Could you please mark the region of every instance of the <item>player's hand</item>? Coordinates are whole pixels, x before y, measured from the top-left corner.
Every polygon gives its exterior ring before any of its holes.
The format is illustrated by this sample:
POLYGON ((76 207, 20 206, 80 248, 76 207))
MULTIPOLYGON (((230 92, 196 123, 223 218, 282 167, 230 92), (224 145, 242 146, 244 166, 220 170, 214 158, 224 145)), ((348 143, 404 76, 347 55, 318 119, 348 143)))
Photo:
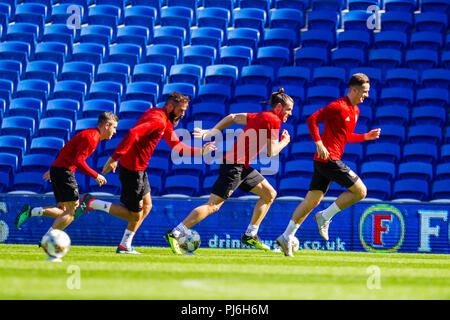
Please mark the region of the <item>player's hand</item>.
POLYGON ((217 150, 217 148, 214 143, 216 142, 209 142, 204 145, 203 144, 202 151, 202 155, 204 155, 216 150, 217 150))
POLYGON ((329 153, 325 146, 323 145, 322 141, 316 143, 317 149, 317 153, 319 158, 322 159, 326 160, 328 159, 330 154, 329 153))
POLYGON ((192 133, 195 139, 196 138, 203 139, 203 140, 206 139, 213 137, 218 133, 218 130, 214 129, 208 129, 194 128, 194 132, 192 133))
POLYGON ((374 140, 379 138, 380 136, 381 128, 377 128, 372 130, 366 134, 366 140, 374 140))
POLYGON ((51 182, 50 175, 50 171, 46 171, 48 172, 45 172, 42 178, 46 181, 47 181, 51 182))
POLYGON ((117 161, 116 161, 111 157, 110 157, 104 166, 102 172, 102 174, 106 174, 110 172, 112 170, 114 174, 117 168, 117 161))
POLYGON ((95 179, 98 184, 100 187, 105 184, 107 183, 107 181, 105 177, 99 174, 98 173, 98 177, 95 179))
POLYGON ((290 140, 290 136, 289 132, 285 129, 284 129, 281 135, 281 140, 285 142, 287 146, 288 143, 289 145, 290 140))

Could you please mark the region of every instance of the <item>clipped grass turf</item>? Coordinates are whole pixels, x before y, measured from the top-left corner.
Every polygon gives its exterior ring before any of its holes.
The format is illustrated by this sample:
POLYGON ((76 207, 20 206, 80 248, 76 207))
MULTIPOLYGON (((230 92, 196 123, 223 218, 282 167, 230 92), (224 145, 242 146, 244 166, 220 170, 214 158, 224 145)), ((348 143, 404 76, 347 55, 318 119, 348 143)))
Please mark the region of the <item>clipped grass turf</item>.
POLYGON ((62 263, 46 263, 44 253, 38 246, 1 244, 0 249, 0 299, 135 299, 194 300, 198 299, 215 300, 238 300, 249 299, 256 300, 327 299, 434 299, 445 300, 450 299, 450 255, 346 252, 332 252, 305 250, 297 252, 294 258, 286 258, 280 253, 265 252, 257 250, 199 249, 196 256, 174 256, 168 248, 154 247, 141 247, 137 248, 143 255, 117 255, 114 247, 98 247, 72 246, 62 263), (378 289, 376 279, 377 271, 380 279, 378 289), (76 288, 78 274, 80 289, 76 288))

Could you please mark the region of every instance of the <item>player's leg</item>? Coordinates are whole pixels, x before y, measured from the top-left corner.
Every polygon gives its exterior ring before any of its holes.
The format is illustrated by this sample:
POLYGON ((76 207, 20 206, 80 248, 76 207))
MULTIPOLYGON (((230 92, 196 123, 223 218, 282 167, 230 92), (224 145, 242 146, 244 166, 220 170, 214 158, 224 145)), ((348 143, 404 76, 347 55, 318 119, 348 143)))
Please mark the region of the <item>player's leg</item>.
POLYGON ((52 226, 52 229, 57 229, 62 230, 66 228, 74 219, 75 213, 76 208, 79 206, 79 200, 74 200, 76 201, 71 201, 59 203, 60 207, 63 208, 64 212, 56 218, 52 226))
POLYGON ((40 216, 44 216, 48 217, 55 218, 62 214, 65 211, 61 207, 57 206, 36 207, 32 207, 26 203, 17 215, 15 221, 15 226, 19 229, 21 225, 31 217, 40 216))

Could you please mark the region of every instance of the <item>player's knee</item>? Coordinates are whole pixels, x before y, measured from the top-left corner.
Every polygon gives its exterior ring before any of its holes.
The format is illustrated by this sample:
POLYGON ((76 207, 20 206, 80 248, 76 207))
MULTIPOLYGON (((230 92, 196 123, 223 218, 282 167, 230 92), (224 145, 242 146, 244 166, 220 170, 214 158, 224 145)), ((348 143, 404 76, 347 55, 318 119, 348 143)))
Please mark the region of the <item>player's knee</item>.
POLYGON ((362 187, 357 190, 356 194, 355 194, 358 199, 358 201, 362 200, 363 199, 367 196, 367 190, 366 186, 363 185, 362 187))
POLYGON ((151 211, 152 207, 152 203, 148 203, 150 204, 144 204, 143 206, 143 210, 142 210, 144 215, 146 216, 151 211))
POLYGON ((270 204, 271 203, 276 199, 277 195, 277 193, 275 189, 270 189, 265 195, 265 196, 261 198, 266 202, 270 204))
POLYGON ((219 211, 219 210, 221 206, 221 204, 213 203, 208 203, 207 208, 208 206, 208 210, 209 212, 207 213, 211 214, 215 212, 219 211))

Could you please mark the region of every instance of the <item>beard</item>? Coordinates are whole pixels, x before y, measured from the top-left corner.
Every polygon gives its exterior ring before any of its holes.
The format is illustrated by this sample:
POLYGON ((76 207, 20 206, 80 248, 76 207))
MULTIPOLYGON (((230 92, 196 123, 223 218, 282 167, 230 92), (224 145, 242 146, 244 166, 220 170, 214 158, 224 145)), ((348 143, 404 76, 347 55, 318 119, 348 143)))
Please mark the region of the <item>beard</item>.
POLYGON ((173 111, 169 113, 168 117, 169 119, 172 123, 175 128, 178 124, 181 118, 182 117, 177 117, 175 113, 173 111))

